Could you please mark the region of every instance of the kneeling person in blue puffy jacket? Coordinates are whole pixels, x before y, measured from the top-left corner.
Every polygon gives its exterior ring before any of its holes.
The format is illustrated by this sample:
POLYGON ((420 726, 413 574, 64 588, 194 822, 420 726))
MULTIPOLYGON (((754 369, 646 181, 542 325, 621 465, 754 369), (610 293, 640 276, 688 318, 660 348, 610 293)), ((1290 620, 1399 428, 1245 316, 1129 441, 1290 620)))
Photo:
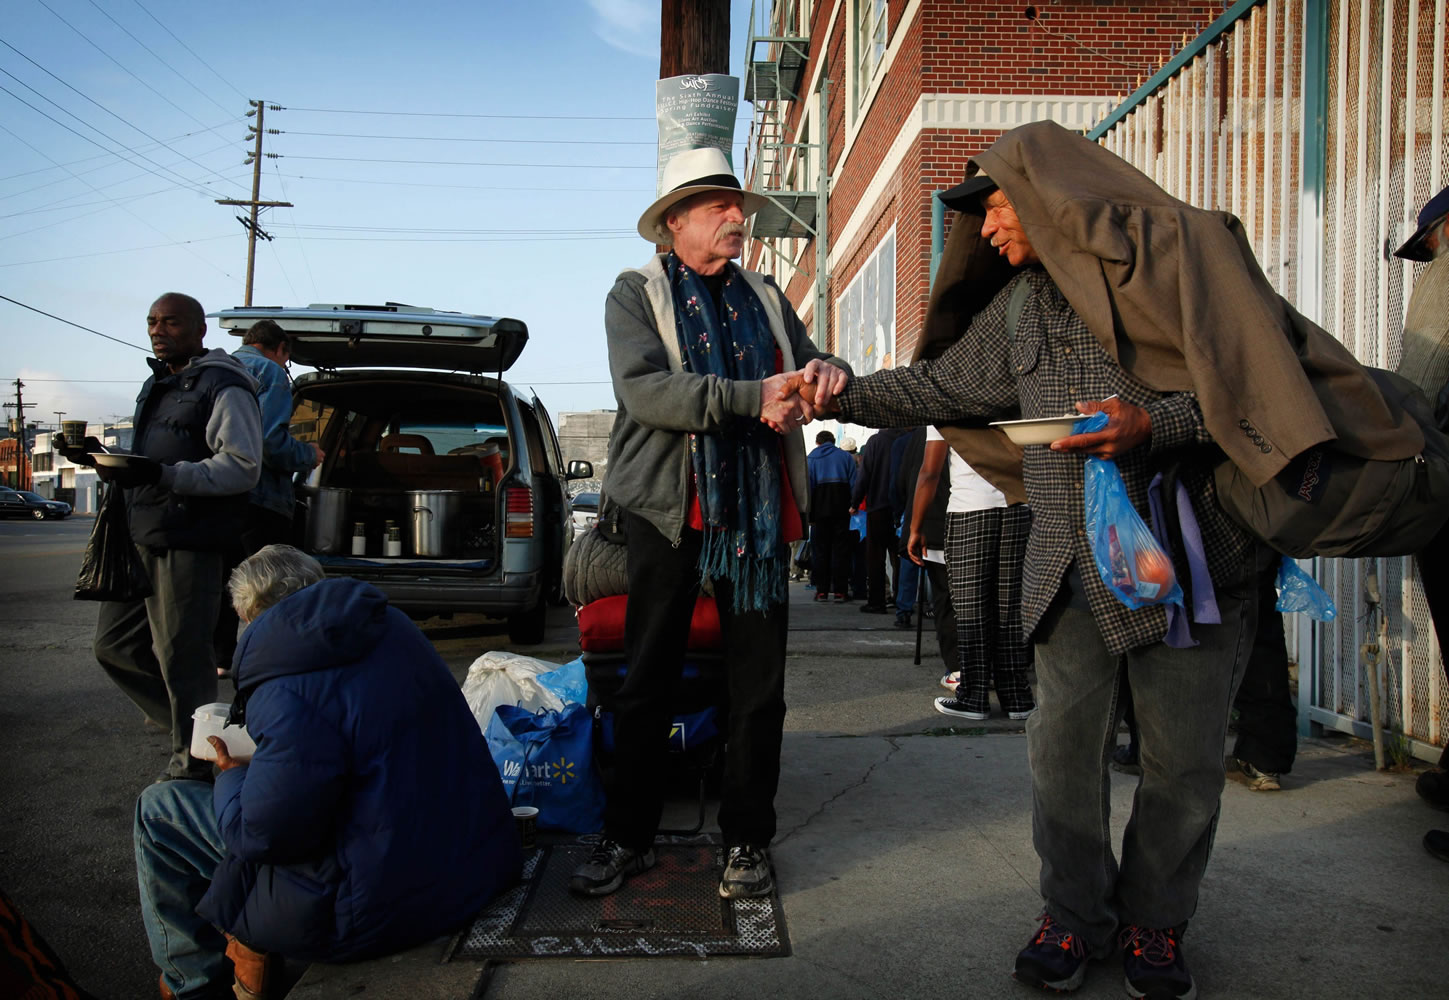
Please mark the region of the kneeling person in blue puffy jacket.
POLYGON ((264 996, 282 956, 305 962, 341 962, 371 958, 418 944, 457 929, 518 877, 523 857, 505 793, 478 726, 449 670, 420 630, 373 586, 351 579, 326 579, 318 562, 288 545, 270 545, 240 564, 228 586, 245 630, 233 664, 237 694, 231 721, 244 723, 257 746, 249 761, 236 758, 213 736, 220 773, 213 786, 194 780, 167 781, 146 788, 137 803, 135 846, 143 918, 164 997, 230 996, 234 974, 237 996, 264 996))

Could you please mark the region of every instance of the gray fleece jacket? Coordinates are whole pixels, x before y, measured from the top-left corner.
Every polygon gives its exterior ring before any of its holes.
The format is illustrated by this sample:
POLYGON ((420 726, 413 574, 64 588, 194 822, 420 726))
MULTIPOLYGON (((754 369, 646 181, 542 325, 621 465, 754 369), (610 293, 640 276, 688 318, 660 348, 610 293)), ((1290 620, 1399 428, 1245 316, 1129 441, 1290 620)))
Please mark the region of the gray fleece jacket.
MULTIPOLYGON (((716 433, 738 417, 758 419, 761 405, 760 381, 736 381, 684 371, 676 330, 672 295, 663 265, 664 255, 655 255, 643 268, 622 271, 606 300, 605 323, 611 374, 617 405, 604 490, 612 501, 651 522, 668 540, 680 540, 688 512, 690 466, 687 433, 716 433)), ((851 371, 844 361, 816 349, 807 331, 772 278, 727 264, 747 281, 765 307, 785 371, 799 369, 814 358, 851 371)), ((803 513, 808 502, 808 479, 802 430, 797 427, 784 436, 784 454, 792 492, 803 513)))

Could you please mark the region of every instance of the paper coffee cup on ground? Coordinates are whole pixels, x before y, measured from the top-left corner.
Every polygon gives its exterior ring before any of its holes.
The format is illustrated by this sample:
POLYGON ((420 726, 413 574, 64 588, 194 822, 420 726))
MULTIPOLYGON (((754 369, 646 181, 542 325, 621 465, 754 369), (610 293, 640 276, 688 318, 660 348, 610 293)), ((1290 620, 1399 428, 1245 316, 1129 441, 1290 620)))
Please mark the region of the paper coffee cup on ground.
POLYGON ((522 845, 526 850, 535 846, 539 808, 530 806, 517 806, 512 808, 515 824, 522 845))

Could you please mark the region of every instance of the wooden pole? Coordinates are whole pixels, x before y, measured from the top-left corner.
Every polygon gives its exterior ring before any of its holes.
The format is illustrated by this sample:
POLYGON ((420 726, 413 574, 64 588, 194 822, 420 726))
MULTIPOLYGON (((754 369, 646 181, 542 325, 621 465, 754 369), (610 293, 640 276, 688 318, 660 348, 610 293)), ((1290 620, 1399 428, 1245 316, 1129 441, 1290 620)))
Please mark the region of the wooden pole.
POLYGON ((730 12, 728 0, 661 0, 661 44, 660 79, 687 74, 729 73, 730 12))

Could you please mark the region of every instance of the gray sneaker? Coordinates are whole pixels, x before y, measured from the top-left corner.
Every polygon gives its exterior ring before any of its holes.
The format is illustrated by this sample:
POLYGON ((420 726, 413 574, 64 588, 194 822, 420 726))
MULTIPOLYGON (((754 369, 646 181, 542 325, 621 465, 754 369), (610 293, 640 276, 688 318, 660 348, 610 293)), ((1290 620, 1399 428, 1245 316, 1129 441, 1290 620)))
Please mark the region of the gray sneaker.
POLYGON ((653 867, 656 861, 655 854, 652 848, 641 852, 605 838, 594 848, 587 861, 576 869, 570 880, 569 887, 573 893, 590 896, 607 895, 619 889, 626 877, 639 874, 653 867))
POLYGON ((1247 781, 1248 788, 1253 791, 1274 791, 1281 790, 1280 774, 1262 771, 1243 759, 1232 758, 1234 769, 1241 771, 1247 781))
POLYGON ((723 898, 736 898, 767 896, 773 890, 773 879, 770 864, 763 850, 751 845, 742 845, 729 848, 726 867, 719 888, 719 895, 723 898))

